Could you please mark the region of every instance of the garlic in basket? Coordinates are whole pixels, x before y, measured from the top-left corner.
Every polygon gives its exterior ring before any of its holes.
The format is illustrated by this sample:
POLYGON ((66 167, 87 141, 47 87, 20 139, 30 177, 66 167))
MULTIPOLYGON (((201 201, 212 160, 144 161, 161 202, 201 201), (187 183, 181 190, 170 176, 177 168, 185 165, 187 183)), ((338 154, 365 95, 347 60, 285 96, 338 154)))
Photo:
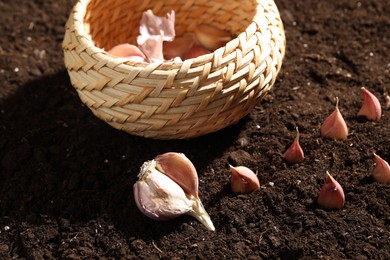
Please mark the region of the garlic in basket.
POLYGON ((141 167, 138 177, 138 181, 134 185, 134 198, 137 206, 141 212, 150 218, 157 220, 167 220, 175 218, 185 214, 193 216, 197 219, 209 230, 214 231, 215 228, 208 214, 205 210, 198 196, 198 177, 195 168, 191 162, 184 154, 178 153, 166 153, 156 157, 155 159, 145 162, 141 167))
POLYGON ((115 56, 128 58, 131 60, 140 62, 144 62, 146 61, 146 57, 144 54, 137 46, 126 43, 122 44, 120 44, 115 46, 107 52, 110 54, 115 56))
POLYGON ((164 41, 163 44, 163 54, 165 59, 168 60, 174 59, 176 57, 180 57, 182 58, 184 54, 188 52, 193 46, 194 44, 194 40, 192 35, 188 34, 185 35, 181 37, 177 37, 172 41, 164 41))
POLYGON ((137 38, 137 42, 139 47, 146 56, 149 62, 164 61, 163 52, 163 41, 172 41, 175 37, 175 30, 174 26, 175 20, 175 12, 172 10, 170 14, 167 14, 167 18, 163 17, 155 16, 152 10, 149 9, 143 13, 139 28, 140 34, 137 38))
POLYGON ((199 44, 203 47, 211 51, 213 51, 223 46, 232 39, 232 36, 228 32, 209 25, 203 24, 201 24, 196 27, 195 32, 195 37, 199 44))

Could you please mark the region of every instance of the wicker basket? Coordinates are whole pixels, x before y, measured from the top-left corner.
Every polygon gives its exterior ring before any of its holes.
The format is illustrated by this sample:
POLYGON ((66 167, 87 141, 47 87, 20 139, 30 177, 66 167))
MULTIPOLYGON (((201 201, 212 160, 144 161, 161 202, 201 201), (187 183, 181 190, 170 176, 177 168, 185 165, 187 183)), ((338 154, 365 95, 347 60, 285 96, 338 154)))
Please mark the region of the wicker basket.
POLYGON ((67 23, 63 46, 66 67, 72 84, 77 91, 82 102, 86 104, 96 116, 116 128, 135 135, 159 139, 173 139, 190 138, 216 131, 235 123, 248 114, 256 104, 271 88, 280 69, 285 50, 285 38, 282 21, 273 0, 178 0, 174 1, 132 0, 79 0, 71 13, 67 23), (124 58, 117 58, 110 55, 105 51, 120 43, 135 43, 139 30, 139 22, 143 12, 150 8, 156 15, 164 16, 173 9, 176 14, 175 33, 180 36, 187 32, 192 32, 199 23, 208 23, 218 28, 226 30, 236 37, 224 46, 209 54, 180 62, 151 63, 130 61, 124 58))

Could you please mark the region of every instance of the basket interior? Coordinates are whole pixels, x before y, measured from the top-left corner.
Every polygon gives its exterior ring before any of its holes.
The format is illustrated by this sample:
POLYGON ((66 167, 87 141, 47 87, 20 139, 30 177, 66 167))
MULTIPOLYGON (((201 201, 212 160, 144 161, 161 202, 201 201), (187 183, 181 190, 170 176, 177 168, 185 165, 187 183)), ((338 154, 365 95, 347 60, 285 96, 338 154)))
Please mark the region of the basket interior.
POLYGON ((104 1, 98 0, 92 0, 88 3, 84 19, 86 33, 90 35, 95 45, 100 48, 107 50, 121 43, 127 43, 136 44, 136 38, 139 33, 139 23, 143 12, 150 9, 158 16, 164 16, 172 10, 174 10, 176 15, 175 27, 177 37, 185 33, 194 31, 198 24, 205 23, 227 31, 236 36, 247 28, 252 21, 256 13, 257 3, 255 0, 238 0, 234 1, 218 0, 211 1, 207 0, 194 1, 182 0, 152 1, 154 0, 137 1, 109 0, 104 1))

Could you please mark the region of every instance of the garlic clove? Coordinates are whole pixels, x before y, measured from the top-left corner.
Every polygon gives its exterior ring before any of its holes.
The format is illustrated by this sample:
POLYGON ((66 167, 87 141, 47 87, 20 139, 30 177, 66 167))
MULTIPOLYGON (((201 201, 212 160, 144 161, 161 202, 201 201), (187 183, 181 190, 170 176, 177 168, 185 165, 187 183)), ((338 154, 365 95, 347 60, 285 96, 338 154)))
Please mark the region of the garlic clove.
POLYGON ((372 172, 372 176, 375 181, 379 183, 390 183, 390 168, 389 163, 374 153, 375 161, 375 166, 372 172))
POLYGON ((320 191, 317 201, 317 203, 321 208, 326 209, 342 209, 344 205, 345 201, 345 197, 344 192, 340 184, 327 172, 327 177, 320 191))
POLYGON ((167 60, 173 59, 176 57, 183 57, 185 53, 186 53, 191 49, 194 44, 194 40, 192 36, 193 35, 186 35, 184 36, 175 38, 173 41, 167 41, 163 42, 163 50, 164 58, 167 60))
POLYGON ((124 57, 129 58, 136 61, 145 61, 146 59, 146 57, 142 51, 136 46, 131 44, 126 43, 124 44, 120 44, 115 46, 107 52, 109 53, 109 54, 120 57, 124 57))
POLYGON ((340 112, 338 106, 339 100, 340 99, 336 98, 336 106, 334 112, 331 113, 325 120, 322 125, 320 129, 320 133, 322 137, 324 137, 341 140, 346 140, 348 136, 348 129, 346 124, 340 112))
POLYGON ((299 132, 298 127, 296 127, 296 131, 297 133, 296 137, 291 145, 286 151, 283 155, 284 159, 288 162, 291 163, 297 163, 303 161, 304 157, 304 153, 299 143, 299 132))
POLYGON ((362 87, 361 90, 363 97, 363 103, 357 115, 366 117, 369 120, 375 121, 379 121, 381 117, 382 112, 380 103, 376 96, 366 89, 366 88, 362 87))
POLYGON ((166 175, 174 181, 188 194, 190 194, 196 198, 198 198, 198 177, 197 172, 194 166, 190 160, 182 153, 169 152, 157 156, 156 159, 157 164, 156 165, 157 169, 166 175))
POLYGON ((146 161, 142 166, 138 176, 138 180, 134 185, 133 189, 134 193, 134 198, 137 206, 142 213, 148 217, 155 220, 167 220, 175 218, 185 214, 193 216, 197 219, 209 230, 214 231, 215 228, 209 216, 205 210, 199 198, 186 194, 180 186, 170 178, 156 168, 157 164, 156 160, 146 161))
POLYGON ((230 166, 231 176, 231 188, 234 193, 240 193, 245 194, 250 193, 260 188, 260 182, 256 174, 250 169, 244 166, 232 167, 234 166, 228 165, 230 166))
POLYGON ((232 38, 231 34, 226 31, 217 28, 209 25, 203 24, 201 24, 196 26, 195 33, 195 37, 198 43, 203 47, 211 51, 213 51, 223 46, 232 39, 232 38))
POLYGON ((186 59, 188 59, 195 58, 202 55, 209 54, 210 54, 210 51, 206 49, 199 46, 192 46, 183 56, 184 61, 186 59))

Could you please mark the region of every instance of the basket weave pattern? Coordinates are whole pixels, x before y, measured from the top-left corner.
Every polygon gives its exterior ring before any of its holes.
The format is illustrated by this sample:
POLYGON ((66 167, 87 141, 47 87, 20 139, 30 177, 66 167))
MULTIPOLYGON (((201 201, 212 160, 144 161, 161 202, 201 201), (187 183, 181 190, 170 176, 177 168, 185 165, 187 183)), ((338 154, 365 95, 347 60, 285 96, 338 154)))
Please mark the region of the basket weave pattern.
POLYGON ((171 139, 190 138, 217 131, 236 122, 249 113, 256 104, 271 88, 281 67, 285 49, 285 38, 282 21, 273 0, 231 1, 222 0, 208 1, 166 1, 80 0, 73 9, 68 20, 63 45, 65 64, 72 84, 77 91, 82 102, 88 106, 96 116, 116 128, 135 135, 160 139, 171 139), (164 16, 173 9, 176 14, 175 28, 177 36, 194 30, 198 24, 207 23, 230 32, 235 38, 222 47, 209 54, 180 62, 148 63, 131 61, 125 58, 113 57, 105 51, 118 44, 127 42, 135 44, 142 12, 151 9, 156 15, 164 16))

